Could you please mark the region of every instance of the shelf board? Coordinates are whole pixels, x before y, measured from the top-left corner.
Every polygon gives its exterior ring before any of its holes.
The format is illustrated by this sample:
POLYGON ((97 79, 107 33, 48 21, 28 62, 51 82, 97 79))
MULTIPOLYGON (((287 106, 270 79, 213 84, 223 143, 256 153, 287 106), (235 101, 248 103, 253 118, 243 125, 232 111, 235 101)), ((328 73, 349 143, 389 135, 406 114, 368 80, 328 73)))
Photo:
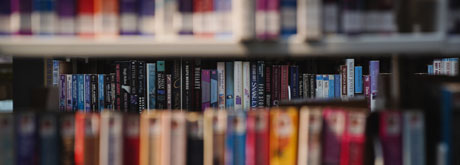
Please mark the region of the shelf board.
MULTIPOLYGON (((16 37, 4 37, 0 38, 0 54, 24 57, 43 57, 47 56, 62 57, 164 57, 254 57, 264 56, 275 57, 290 56, 294 57, 311 56, 328 56, 384 54, 404 54, 435 53, 440 52, 443 47, 444 40, 442 36, 434 34, 406 35, 399 34, 397 35, 371 35, 349 36, 327 36, 323 40, 312 43, 305 43, 303 40, 296 36, 276 42, 259 42, 241 43, 235 40, 227 39, 198 39, 196 38, 156 39, 152 37, 141 37, 143 36, 96 39, 73 37, 52 37, 48 36, 16 37)), ((460 52, 460 48, 452 45, 452 52, 460 52)), ((460 38, 454 41, 460 43, 460 38)))

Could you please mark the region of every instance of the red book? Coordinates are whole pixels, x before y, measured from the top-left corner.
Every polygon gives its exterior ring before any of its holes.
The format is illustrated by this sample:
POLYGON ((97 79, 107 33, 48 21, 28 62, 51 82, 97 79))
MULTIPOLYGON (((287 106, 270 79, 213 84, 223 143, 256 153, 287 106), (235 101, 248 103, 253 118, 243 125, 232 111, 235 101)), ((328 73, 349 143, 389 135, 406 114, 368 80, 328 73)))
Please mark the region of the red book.
POLYGON ((78 0, 77 5, 77 13, 78 17, 77 28, 78 33, 82 36, 92 36, 100 30, 97 26, 100 22, 101 20, 100 16, 101 8, 101 0, 78 0))
POLYGON ((268 109, 262 109, 264 110, 259 110, 255 111, 257 112, 255 120, 255 136, 257 140, 256 139, 255 147, 257 152, 256 153, 256 158, 255 163, 258 165, 269 165, 270 161, 270 156, 269 152, 270 146, 269 148, 270 143, 269 134, 270 129, 269 124, 269 113, 268 109))
POLYGON ((123 152, 124 150, 123 159, 123 164, 127 165, 130 164, 135 164, 135 165, 139 164, 139 156, 140 158, 139 151, 139 144, 140 140, 139 137, 140 128, 139 119, 139 115, 135 114, 124 114, 124 120, 123 124, 124 130, 123 128, 124 133, 123 142, 123 152))
POLYGON ((213 37, 213 33, 212 24, 213 22, 214 24, 215 20, 213 20, 214 8, 214 0, 203 0, 203 6, 204 26, 203 24, 204 29, 203 33, 203 37, 213 37))
POLYGON ((400 112, 394 111, 384 111, 380 112, 379 135, 382 147, 384 163, 384 165, 402 165, 402 140, 401 136, 402 128, 401 116, 400 112))
POLYGON ((271 65, 267 64, 266 63, 265 72, 266 72, 265 75, 266 79, 265 80, 265 89, 266 103, 266 107, 271 107, 272 105, 272 90, 271 85, 272 75, 271 71, 272 69, 271 65))
POLYGON ((255 129, 256 125, 257 111, 253 110, 252 111, 248 111, 247 115, 246 124, 247 128, 246 129, 246 155, 245 162, 246 160, 246 165, 255 165, 256 163, 256 156, 255 158, 256 150, 256 136, 255 129))
POLYGON ((323 141, 322 164, 340 164, 340 156, 341 146, 343 139, 343 135, 345 131, 346 115, 345 111, 340 109, 328 108, 324 108, 323 113, 324 122, 323 131, 323 141))
POLYGON ((280 89, 280 100, 285 100, 289 99, 288 85, 289 83, 289 66, 287 65, 281 65, 281 75, 280 82, 281 80, 280 89))
POLYGON ((340 165, 362 165, 364 160, 363 158, 364 152, 365 134, 364 136, 366 115, 364 111, 349 111, 346 115, 346 119, 345 130, 341 147, 340 161, 340 165))
POLYGON ((193 12, 194 10, 193 17, 193 28, 194 34, 195 34, 200 37, 212 37, 212 33, 211 24, 213 22, 212 17, 214 7, 213 6, 213 0, 194 0, 193 3, 193 12))
POLYGON ((77 112, 75 115, 75 148, 74 146, 75 163, 76 165, 93 164, 98 164, 99 160, 99 114, 93 113, 89 113, 77 112))
POLYGON ((277 106, 279 104, 280 96, 280 79, 281 75, 280 72, 280 66, 278 65, 273 65, 273 69, 272 84, 272 106, 277 106))

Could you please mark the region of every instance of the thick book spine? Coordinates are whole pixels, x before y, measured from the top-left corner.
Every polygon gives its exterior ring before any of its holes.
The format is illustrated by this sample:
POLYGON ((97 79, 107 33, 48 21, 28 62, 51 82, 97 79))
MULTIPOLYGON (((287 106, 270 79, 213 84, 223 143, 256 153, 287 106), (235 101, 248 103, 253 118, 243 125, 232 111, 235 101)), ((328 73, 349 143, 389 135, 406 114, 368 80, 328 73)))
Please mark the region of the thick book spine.
POLYGON ((322 0, 299 0, 297 6, 297 31, 300 36, 308 40, 317 40, 321 37, 322 33, 322 11, 323 13, 322 6, 322 0))
POLYGON ((140 150, 140 116, 136 114, 125 114, 123 118, 123 152, 124 150, 123 157, 123 164, 139 164, 140 150))
POLYGON ((323 95, 322 93, 323 98, 329 98, 329 93, 330 87, 329 87, 330 85, 329 76, 325 74, 321 76, 323 77, 322 80, 322 89, 323 95))
POLYGON ((201 62, 200 60, 196 60, 194 61, 193 74, 194 74, 193 79, 194 83, 193 84, 193 93, 192 97, 194 106, 193 106, 195 111, 200 111, 201 109, 201 71, 201 62))
POLYGON ((156 65, 157 67, 157 74, 156 72, 157 78, 157 90, 156 92, 157 104, 156 108, 159 109, 165 109, 166 107, 166 84, 165 65, 165 61, 157 61, 156 65))
POLYGON ((138 33, 138 15, 142 18, 139 19, 141 24, 145 22, 143 17, 147 11, 151 11, 144 8, 147 8, 153 10, 154 10, 154 2, 147 1, 137 0, 120 0, 119 3, 120 26, 120 34, 125 35, 133 35, 138 33), (139 11, 140 15, 138 12, 139 11))
POLYGON ((354 86, 354 75, 355 77, 354 68, 354 59, 346 59, 347 73, 347 96, 350 97, 354 96, 355 91, 354 86))
POLYGON ((355 76, 354 76, 355 93, 361 94, 363 93, 363 89, 362 84, 363 86, 362 77, 362 66, 356 66, 355 69, 355 76))
POLYGON ((267 0, 266 3, 266 9, 267 13, 266 18, 267 21, 265 25, 266 26, 266 34, 267 40, 276 40, 278 37, 280 33, 281 24, 280 23, 280 10, 279 12, 280 1, 278 0, 267 0))
POLYGON ((121 111, 122 109, 122 99, 121 90, 122 92, 121 83, 121 76, 122 78, 121 69, 121 65, 120 63, 116 63, 115 66, 115 108, 117 111, 121 111))
POLYGON ((171 165, 185 165, 186 161, 186 131, 187 133, 186 126, 186 113, 177 111, 171 113, 171 119, 170 121, 171 123, 169 127, 171 136, 170 139, 170 157, 169 157, 171 165))
POLYGON ((257 61, 257 84, 258 89, 257 94, 258 92, 258 107, 264 107, 265 105, 265 70, 265 65, 264 61, 257 61))
POLYGON ((101 0, 79 0, 77 3, 77 15, 78 13, 77 22, 77 31, 80 35, 85 36, 93 36, 101 31, 102 24, 101 19, 101 0))
POLYGON ((341 81, 340 76, 342 75, 338 74, 335 74, 334 77, 334 97, 336 98, 340 98, 341 96, 341 89, 340 91, 341 85, 341 81))
POLYGON ((273 93, 272 98, 272 105, 274 106, 278 106, 280 99, 280 85, 281 69, 279 65, 273 65, 273 69, 272 84, 273 88, 272 86, 273 93))
POLYGON ((178 31, 178 34, 183 35, 189 35, 193 34, 193 0, 178 0, 178 10, 176 14, 176 17, 174 17, 175 22, 174 23, 174 27, 178 28, 175 30, 178 31))
POLYGON ((138 69, 137 74, 138 88, 137 92, 138 96, 138 111, 139 113, 147 109, 147 105, 146 100, 147 100, 146 91, 146 65, 145 61, 138 61, 138 69))
POLYGON ((250 107, 250 72, 250 62, 243 62, 243 80, 242 78, 243 84, 243 110, 248 110, 250 107))
POLYGON ((0 2, 0 6, 2 6, 2 8, 0 8, 0 35, 10 35, 15 34, 18 32, 19 28, 19 1, 17 0, 5 0, 0 2))
POLYGON ((172 75, 170 74, 166 74, 166 108, 171 110, 172 108, 172 82, 171 78, 172 80, 172 75))
POLYGON ((248 113, 247 111, 246 124, 246 143, 245 148, 246 146, 245 153, 245 164, 248 165, 256 165, 256 156, 257 152, 256 147, 256 141, 258 140, 256 136, 256 124, 257 112, 255 111, 249 111, 248 113))
POLYGON ((272 65, 270 64, 266 64, 265 69, 265 107, 271 107, 272 105, 272 72, 272 65))
POLYGON ((85 107, 85 99, 84 90, 85 92, 84 85, 84 75, 82 74, 78 74, 77 76, 78 82, 77 86, 78 90, 77 89, 78 94, 77 98, 78 98, 77 104, 79 112, 80 111, 84 111, 85 107))
POLYGON ((156 108, 156 63, 147 63, 147 108, 148 110, 152 110, 156 108))
POLYGON ((226 85, 226 108, 229 109, 233 109, 234 107, 234 67, 233 62, 226 62, 225 65, 225 73, 226 79, 225 77, 226 85))
POLYGON ((288 100, 289 98, 289 66, 287 65, 281 65, 280 89, 280 100, 288 100))
POLYGON ((380 71, 379 61, 370 61, 369 64, 369 69, 370 87, 370 104, 371 110, 375 110, 376 106, 376 99, 378 91, 377 92, 378 86, 378 79, 380 71))
POLYGON ((300 95, 299 92, 299 70, 298 66, 297 66, 293 65, 295 66, 290 66, 290 77, 289 75, 290 97, 291 99, 295 99, 300 98, 299 95, 300 95))
POLYGON ((362 11, 363 13, 362 1, 358 0, 346 0, 348 1, 344 1, 341 5, 342 10, 341 17, 341 31, 347 34, 356 34, 360 33, 364 30, 363 27, 363 16, 362 11))
POLYGON ((84 93, 85 101, 85 112, 90 112, 91 110, 91 76, 92 75, 88 74, 83 75, 85 76, 84 88, 85 94, 84 93))
POLYGON ((348 92, 347 81, 347 67, 346 65, 342 65, 340 66, 341 78, 341 91, 342 97, 346 97, 348 92))
POLYGON ((257 113, 255 132, 256 139, 257 139, 255 143, 256 157, 256 164, 263 165, 269 165, 270 161, 270 153, 269 149, 270 143, 270 115, 268 110, 259 110, 255 112, 257 113))
POLYGON ((336 109, 325 108, 323 112, 323 117, 325 121, 323 129, 323 138, 322 153, 322 157, 323 163, 330 164, 340 164, 340 152, 341 148, 340 146, 342 142, 345 129, 346 118, 346 114, 344 111, 336 109))
POLYGON ((31 35, 32 33, 32 23, 31 14, 32 12, 33 0, 19 0, 19 34, 24 35, 31 35))
POLYGON ((104 75, 104 104, 106 109, 113 111, 113 107, 112 103, 113 101, 111 96, 113 91, 111 84, 112 81, 111 76, 110 74, 106 74, 108 75, 104 75))
POLYGON ((63 74, 60 75, 59 88, 59 110, 60 112, 64 112, 66 111, 66 107, 67 97, 66 99, 67 93, 67 84, 66 79, 67 81, 67 75, 63 74))
POLYGON ((339 12, 338 1, 336 0, 322 0, 322 6, 321 10, 323 10, 322 12, 323 16, 322 14, 323 29, 324 33, 329 34, 334 34, 339 32, 339 12))
POLYGON ((128 73, 131 71, 130 64, 128 61, 123 61, 125 62, 120 62, 120 83, 121 91, 120 96, 121 94, 121 101, 120 99, 121 105, 121 109, 119 109, 123 112, 128 112, 130 107, 129 102, 130 104, 130 99, 131 95, 130 90, 131 92, 131 74, 128 73))
POLYGON ((155 0, 155 28, 156 36, 173 36, 175 33, 175 28, 172 28, 173 26, 174 13, 177 6, 177 1, 175 0, 155 0))
POLYGON ((15 139, 16 145, 15 144, 16 158, 16 164, 26 165, 27 164, 39 164, 38 159, 39 160, 38 156, 39 147, 37 139, 38 139, 37 134, 38 134, 37 119, 36 115, 32 113, 20 113, 15 116, 15 123, 16 135, 15 139))
POLYGON ((242 0, 226 0, 216 0, 216 3, 221 2, 222 10, 218 9, 217 17, 221 19, 222 24, 218 25, 217 29, 217 33, 227 34, 229 30, 236 39, 241 40, 251 40, 255 38, 256 32, 256 15, 259 11, 256 9, 256 5, 257 1, 253 0, 252 1, 242 0), (233 19, 228 17, 233 16, 233 19))
POLYGON ((297 4, 297 0, 281 0, 280 2, 280 6, 281 32, 282 37, 288 37, 293 35, 297 33, 297 4))
POLYGON ((296 158, 297 154, 298 126, 298 110, 295 108, 290 108, 286 109, 276 109, 270 111, 270 124, 271 122, 270 128, 272 128, 270 132, 270 164, 296 164, 297 160, 296 158), (292 130, 288 132, 284 130, 292 130), (281 124, 283 123, 290 123, 288 124, 281 124))
POLYGON ((105 87, 104 76, 103 74, 99 74, 97 75, 98 77, 98 100, 97 98, 98 106, 98 111, 101 112, 106 108, 105 103, 105 96, 106 98, 104 91, 105 87))
POLYGON ((76 33, 76 20, 75 16, 76 12, 76 4, 74 0, 58 0, 57 3, 57 16, 58 14, 57 23, 57 33, 63 35, 72 35, 76 33))
POLYGON ((91 112, 99 112, 98 97, 99 92, 98 91, 98 75, 94 74, 93 73, 90 77, 90 88, 91 102, 90 100, 91 108, 91 112))
POLYGON ((257 39, 260 40, 265 40, 266 38, 266 31, 267 26, 266 25, 268 21, 267 20, 267 0, 256 0, 255 9, 255 34, 257 39))
POLYGON ((242 110, 243 106, 243 70, 242 61, 234 61, 234 101, 234 108, 237 110, 242 110))
POLYGON ((70 165, 74 164, 74 149, 75 129, 75 118, 73 114, 67 113, 59 116, 59 135, 60 160, 60 164, 65 165, 70 165))
POLYGON ((256 108, 258 105, 258 92, 257 73, 257 64, 254 62, 252 62, 251 65, 251 77, 250 75, 251 83, 251 108, 256 108))
POLYGON ((155 5, 155 0, 139 0, 137 4, 139 8, 138 9, 136 14, 136 11, 131 11, 135 8, 129 9, 131 8, 126 7, 127 11, 125 14, 126 23, 130 23, 130 19, 134 19, 134 20, 138 19, 138 25, 133 25, 125 24, 126 28, 125 28, 127 32, 131 31, 132 32, 126 34, 130 34, 136 33, 136 28, 138 28, 138 32, 143 35, 153 35, 155 32, 155 26, 156 22, 155 13, 156 6, 155 5), (136 16, 137 12, 139 14, 136 16))
POLYGON ((181 89, 182 85, 181 74, 181 61, 179 60, 174 60, 172 75, 172 109, 181 109, 181 89))
POLYGON ((129 72, 131 76, 129 80, 131 85, 130 88, 130 95, 131 93, 129 100, 129 111, 132 112, 137 112, 139 111, 138 100, 138 63, 136 60, 132 60, 131 62, 130 60, 130 68, 129 72))
POLYGON ((235 138, 234 145, 234 152, 233 159, 235 164, 245 164, 246 148, 246 117, 245 112, 241 111, 238 111, 235 116, 234 120, 232 122, 234 125, 233 130, 234 140, 235 138))
POLYGON ((204 111, 205 109, 210 107, 210 93, 211 95, 210 86, 210 70, 206 69, 203 69, 201 75, 201 94, 202 98, 201 96, 202 109, 200 110, 204 111))
POLYGON ((203 33, 205 32, 204 21, 205 23, 204 12, 204 0, 193 0, 193 34, 196 35, 203 36, 203 33))
POLYGON ((316 75, 316 89, 315 87, 316 93, 315 91, 316 95, 315 97, 318 98, 322 98, 323 96, 323 76, 321 75, 316 75))
POLYGON ((72 84, 72 111, 74 111, 74 113, 77 109, 78 111, 78 75, 74 74, 72 76, 72 82, 71 80, 72 84))
POLYGON ((187 165, 191 165, 202 164, 204 163, 203 158, 204 158, 203 153, 203 118, 200 114, 194 113, 190 113, 187 117, 187 150, 187 157, 186 159, 187 165))
POLYGON ((215 69, 210 71, 211 85, 210 105, 213 108, 217 108, 218 106, 218 78, 217 69, 216 71, 215 69))
POLYGON ((226 96, 225 92, 226 88, 226 79, 225 66, 225 62, 218 62, 217 65, 218 83, 217 81, 218 89, 218 108, 221 109, 225 109, 226 103, 226 96))
POLYGON ((340 156, 340 160, 341 164, 345 164, 346 165, 351 164, 362 165, 364 161, 364 154, 365 148, 364 144, 366 139, 365 134, 365 126, 366 116, 365 112, 361 111, 362 112, 356 111, 349 111, 346 115, 346 120, 345 129, 341 146, 340 156))
POLYGON ((425 155, 425 127, 425 120, 424 116, 422 112, 414 111, 408 111, 403 113, 403 135, 402 133, 403 139, 403 164, 412 164, 425 165, 425 158, 419 155, 425 155))
POLYGON ((55 8, 56 10, 56 1, 54 0, 33 0, 32 8, 33 7, 31 18, 32 28, 32 32, 33 34, 46 35, 54 34, 55 33, 56 15, 55 8))
POLYGON ((399 165, 403 164, 402 159, 402 125, 401 116, 400 112, 394 111, 383 111, 380 113, 379 126, 380 124, 379 131, 379 138, 382 145, 383 157, 386 164, 399 165))
POLYGON ((321 153, 322 151, 322 147, 321 145, 323 140, 322 137, 323 124, 322 111, 320 108, 315 108, 310 111, 309 126, 308 124, 309 129, 308 136, 308 148, 307 148, 309 152, 307 157, 308 161, 308 164, 318 165, 321 164, 322 157, 321 153))
POLYGON ((191 108, 191 89, 193 81, 192 83, 191 79, 192 75, 191 70, 191 65, 190 60, 185 60, 184 63, 182 70, 183 76, 182 78, 184 83, 181 85, 183 85, 182 90, 182 109, 186 110, 190 110, 191 108))
POLYGON ((332 98, 331 99, 335 97, 335 79, 334 75, 328 75, 329 79, 329 87, 328 94, 328 98, 332 98))

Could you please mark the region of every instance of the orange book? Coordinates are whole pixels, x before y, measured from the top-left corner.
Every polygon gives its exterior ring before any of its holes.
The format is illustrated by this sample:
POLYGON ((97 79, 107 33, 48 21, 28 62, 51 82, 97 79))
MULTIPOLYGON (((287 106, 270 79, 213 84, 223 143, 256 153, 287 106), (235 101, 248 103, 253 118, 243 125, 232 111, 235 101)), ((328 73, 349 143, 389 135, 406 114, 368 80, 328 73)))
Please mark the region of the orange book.
POLYGON ((140 134, 140 165, 149 165, 153 164, 157 165, 161 164, 160 154, 161 152, 161 111, 145 111, 141 115, 141 120, 140 127, 141 125, 140 134))
POLYGON ((289 107, 284 109, 278 108, 273 109, 270 113, 270 125, 271 129, 270 134, 270 165, 292 165, 296 164, 297 160, 297 144, 298 110, 294 107, 289 107))
POLYGON ((102 28, 99 36, 104 37, 114 37, 118 36, 119 30, 119 21, 118 11, 119 13, 118 6, 118 0, 99 0, 102 1, 101 12, 101 24, 102 28))
POLYGON ((99 127, 100 123, 99 118, 99 114, 95 113, 89 113, 77 112, 75 115, 75 165, 99 165, 99 127))
MULTIPOLYGON (((160 144, 160 150, 162 151, 159 151, 160 155, 160 159, 161 165, 168 165, 170 164, 171 150, 171 111, 166 110, 161 112, 160 123, 161 130, 160 135, 160 140, 159 138, 160 144)), ((158 141, 158 139, 154 139, 153 142, 158 141)))

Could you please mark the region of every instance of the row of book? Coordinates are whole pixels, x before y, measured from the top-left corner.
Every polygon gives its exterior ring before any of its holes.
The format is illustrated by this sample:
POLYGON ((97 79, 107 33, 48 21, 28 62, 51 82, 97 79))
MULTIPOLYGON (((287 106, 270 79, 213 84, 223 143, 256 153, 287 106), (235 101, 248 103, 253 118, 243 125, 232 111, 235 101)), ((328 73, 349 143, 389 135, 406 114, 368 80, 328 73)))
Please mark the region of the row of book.
POLYGON ((460 60, 457 58, 444 58, 440 59, 435 59, 432 64, 428 65, 428 74, 433 75, 442 75, 457 76, 459 72, 458 60, 460 60))
POLYGON ((301 66, 293 64, 273 65, 264 61, 238 61, 218 62, 209 67, 197 60, 182 60, 148 62, 135 60, 114 62, 114 73, 104 74, 59 74, 59 65, 57 60, 54 68, 50 70, 53 76, 52 83, 59 88, 59 111, 73 112, 72 111, 98 112, 104 109, 111 109, 126 112, 141 112, 146 109, 179 109, 201 111, 209 107, 221 109, 231 109, 246 110, 252 108, 277 106, 281 100, 305 99, 310 98, 337 99, 354 97, 356 95, 364 95, 369 101, 370 107, 374 107, 377 90, 378 77, 380 70, 379 61, 373 60, 369 62, 369 75, 363 75, 363 67, 355 65, 355 59, 346 59, 346 63, 334 74, 311 74, 302 72, 301 66))
POLYGON ((238 39, 250 40, 254 39, 265 40, 272 40, 297 34, 308 39, 318 39, 324 34, 333 34, 342 33, 346 34, 367 33, 389 33, 398 32, 396 9, 399 2, 391 0, 378 0, 366 2, 361 0, 348 1, 344 0, 119 0, 3 0, 0 4, 0 34, 49 35, 49 34, 66 35, 99 36, 99 37, 123 35, 150 35, 161 36, 192 35, 202 37, 208 37, 225 38, 234 37, 238 39))
MULTIPOLYGON (((367 108, 304 106, 300 110, 294 107, 282 107, 270 109, 261 109, 246 111, 229 111, 208 109, 202 113, 175 111, 149 111, 141 114, 108 112, 96 113, 15 113, 0 114, 0 146, 0 160, 4 165, 17 164, 102 164, 141 164, 170 165, 201 164, 209 165, 216 164, 245 164, 249 165, 262 164, 355 164, 364 164, 368 141, 375 140, 366 136, 366 127, 367 108)), ((396 111, 381 111, 378 120, 380 133, 377 139, 381 142, 384 164, 424 165, 424 114, 417 111, 400 112, 396 111)))

